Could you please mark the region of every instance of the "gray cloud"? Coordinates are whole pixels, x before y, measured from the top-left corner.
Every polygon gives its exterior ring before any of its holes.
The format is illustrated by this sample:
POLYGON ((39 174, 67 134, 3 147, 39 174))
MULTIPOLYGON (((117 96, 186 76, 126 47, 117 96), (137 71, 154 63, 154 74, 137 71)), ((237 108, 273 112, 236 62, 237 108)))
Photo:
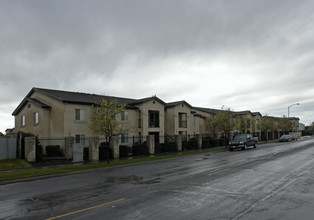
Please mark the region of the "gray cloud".
MULTIPOLYGON (((130 1, 122 0, 113 1, 61 0, 51 1, 31 0, 27 1, 17 0, 5 0, 0 2, 0 85, 2 89, 0 100, 11 107, 1 111, 9 115, 21 100, 33 86, 124 96, 139 98, 156 94, 167 101, 185 99, 193 105, 211 107, 229 106, 239 110, 249 109, 280 116, 284 113, 287 105, 296 102, 306 103, 298 107, 303 111, 297 112, 302 122, 309 123, 314 120, 311 116, 314 98, 310 95, 314 88, 312 84, 314 80, 313 67, 314 3, 310 1, 279 0, 275 1, 261 1, 241 0, 236 2, 224 0, 147 1, 141 0, 130 1)), ((1 121, 12 120, 12 116, 4 117, 2 113, 1 121)), ((4 126, 10 126, 8 121, 4 126)))

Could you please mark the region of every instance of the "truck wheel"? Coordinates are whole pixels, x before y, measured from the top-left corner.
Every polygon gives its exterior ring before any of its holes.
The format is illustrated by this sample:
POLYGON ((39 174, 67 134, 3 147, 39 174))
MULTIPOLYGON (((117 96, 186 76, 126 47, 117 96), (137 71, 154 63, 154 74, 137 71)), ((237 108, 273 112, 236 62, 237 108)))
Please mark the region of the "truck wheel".
POLYGON ((257 143, 255 143, 254 146, 254 148, 257 148, 257 143))
POLYGON ((245 142, 243 149, 243 150, 247 150, 247 144, 245 142))

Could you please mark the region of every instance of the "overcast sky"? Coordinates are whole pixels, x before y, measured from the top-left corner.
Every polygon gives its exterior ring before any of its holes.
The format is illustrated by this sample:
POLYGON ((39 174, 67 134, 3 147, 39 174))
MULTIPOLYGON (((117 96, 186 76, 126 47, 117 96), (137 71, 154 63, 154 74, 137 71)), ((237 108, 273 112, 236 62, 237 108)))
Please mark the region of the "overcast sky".
POLYGON ((301 122, 307 125, 314 121, 314 1, 298 0, 162 0, 155 1, 143 0, 84 0, 55 0, 51 1, 35 0, 0 0, 0 131, 14 127, 14 118, 11 114, 22 100, 33 87, 47 88, 134 98, 142 98, 156 95, 166 102, 185 100, 193 106, 219 108, 224 105, 236 111, 247 110, 255 111, 274 116, 287 115, 288 106, 297 103, 301 105, 290 107, 290 116, 299 117, 301 122))

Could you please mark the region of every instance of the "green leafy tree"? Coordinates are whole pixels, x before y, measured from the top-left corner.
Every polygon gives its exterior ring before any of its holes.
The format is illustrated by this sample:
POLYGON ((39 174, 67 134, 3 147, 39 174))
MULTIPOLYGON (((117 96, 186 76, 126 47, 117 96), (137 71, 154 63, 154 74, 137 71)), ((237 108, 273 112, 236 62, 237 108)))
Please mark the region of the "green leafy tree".
POLYGON ((219 124, 219 120, 218 122, 217 117, 213 116, 215 117, 209 118, 207 118, 205 122, 206 130, 215 138, 217 131, 218 133, 220 128, 219 124))
POLYGON ((268 141, 268 132, 273 131, 274 131, 275 127, 275 124, 274 119, 266 115, 267 116, 262 117, 261 122, 261 131, 266 132, 266 138, 268 141))
POLYGON ((256 126, 257 128, 256 120, 252 119, 251 122, 252 131, 253 133, 256 132, 256 126))
POLYGON ((90 123, 89 128, 90 132, 94 135, 104 136, 106 139, 106 141, 110 141, 110 139, 114 136, 125 134, 134 130, 133 126, 131 126, 129 122, 120 120, 121 116, 121 113, 125 111, 125 105, 119 105, 116 99, 112 99, 109 101, 102 99, 99 105, 93 106, 90 115, 90 123))
POLYGON ((243 134, 246 133, 246 126, 245 119, 243 115, 238 115, 237 117, 236 115, 235 124, 235 129, 239 131, 243 134))
POLYGON ((217 115, 214 116, 215 119, 219 125, 219 130, 225 132, 223 133, 227 134, 229 139, 230 139, 230 132, 235 129, 234 128, 235 124, 234 119, 229 108, 225 110, 222 106, 221 112, 220 110, 217 114, 217 115))
POLYGON ((251 121, 253 121, 249 118, 247 118, 246 121, 246 131, 248 134, 251 130, 251 121))
POLYGON ((278 124, 278 128, 283 131, 289 131, 293 129, 293 126, 291 121, 286 116, 282 116, 284 117, 280 119, 278 124))

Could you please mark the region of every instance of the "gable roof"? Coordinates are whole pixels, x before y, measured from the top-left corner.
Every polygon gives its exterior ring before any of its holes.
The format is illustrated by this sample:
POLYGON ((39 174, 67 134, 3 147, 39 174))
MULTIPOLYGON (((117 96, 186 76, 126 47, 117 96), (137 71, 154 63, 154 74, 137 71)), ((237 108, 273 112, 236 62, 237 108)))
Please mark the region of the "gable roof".
POLYGON ((23 100, 19 105, 14 111, 12 114, 14 116, 18 114, 21 109, 25 106, 27 102, 29 102, 38 106, 42 108, 51 109, 51 108, 52 107, 47 104, 36 99, 32 98, 29 98, 28 96, 23 99, 23 100))
POLYGON ((174 107, 178 105, 183 105, 181 104, 188 106, 189 108, 193 108, 191 105, 184 100, 180 101, 174 102, 171 102, 166 104, 166 107, 169 108, 174 107))
POLYGON ((56 100, 60 102, 75 104, 92 105, 98 105, 103 98, 108 101, 112 99, 116 99, 119 105, 124 105, 129 109, 137 109, 136 105, 147 102, 151 100, 155 100, 165 105, 167 104, 156 96, 140 99, 135 99, 118 97, 93 94, 77 92, 66 91, 49 89, 39 88, 34 87, 30 91, 19 105, 14 111, 11 115, 17 115, 24 106, 28 101, 38 105, 44 108, 51 108, 50 106, 36 99, 30 98, 33 93, 36 92, 56 100))
POLYGON ((221 110, 214 109, 208 108, 198 107, 194 107, 194 109, 208 113, 215 115, 219 113, 221 110))
POLYGON ((150 101, 155 100, 153 101, 157 101, 164 105, 165 105, 167 104, 156 96, 151 96, 153 97, 149 97, 141 99, 131 101, 129 104, 135 105, 144 103, 150 101))

